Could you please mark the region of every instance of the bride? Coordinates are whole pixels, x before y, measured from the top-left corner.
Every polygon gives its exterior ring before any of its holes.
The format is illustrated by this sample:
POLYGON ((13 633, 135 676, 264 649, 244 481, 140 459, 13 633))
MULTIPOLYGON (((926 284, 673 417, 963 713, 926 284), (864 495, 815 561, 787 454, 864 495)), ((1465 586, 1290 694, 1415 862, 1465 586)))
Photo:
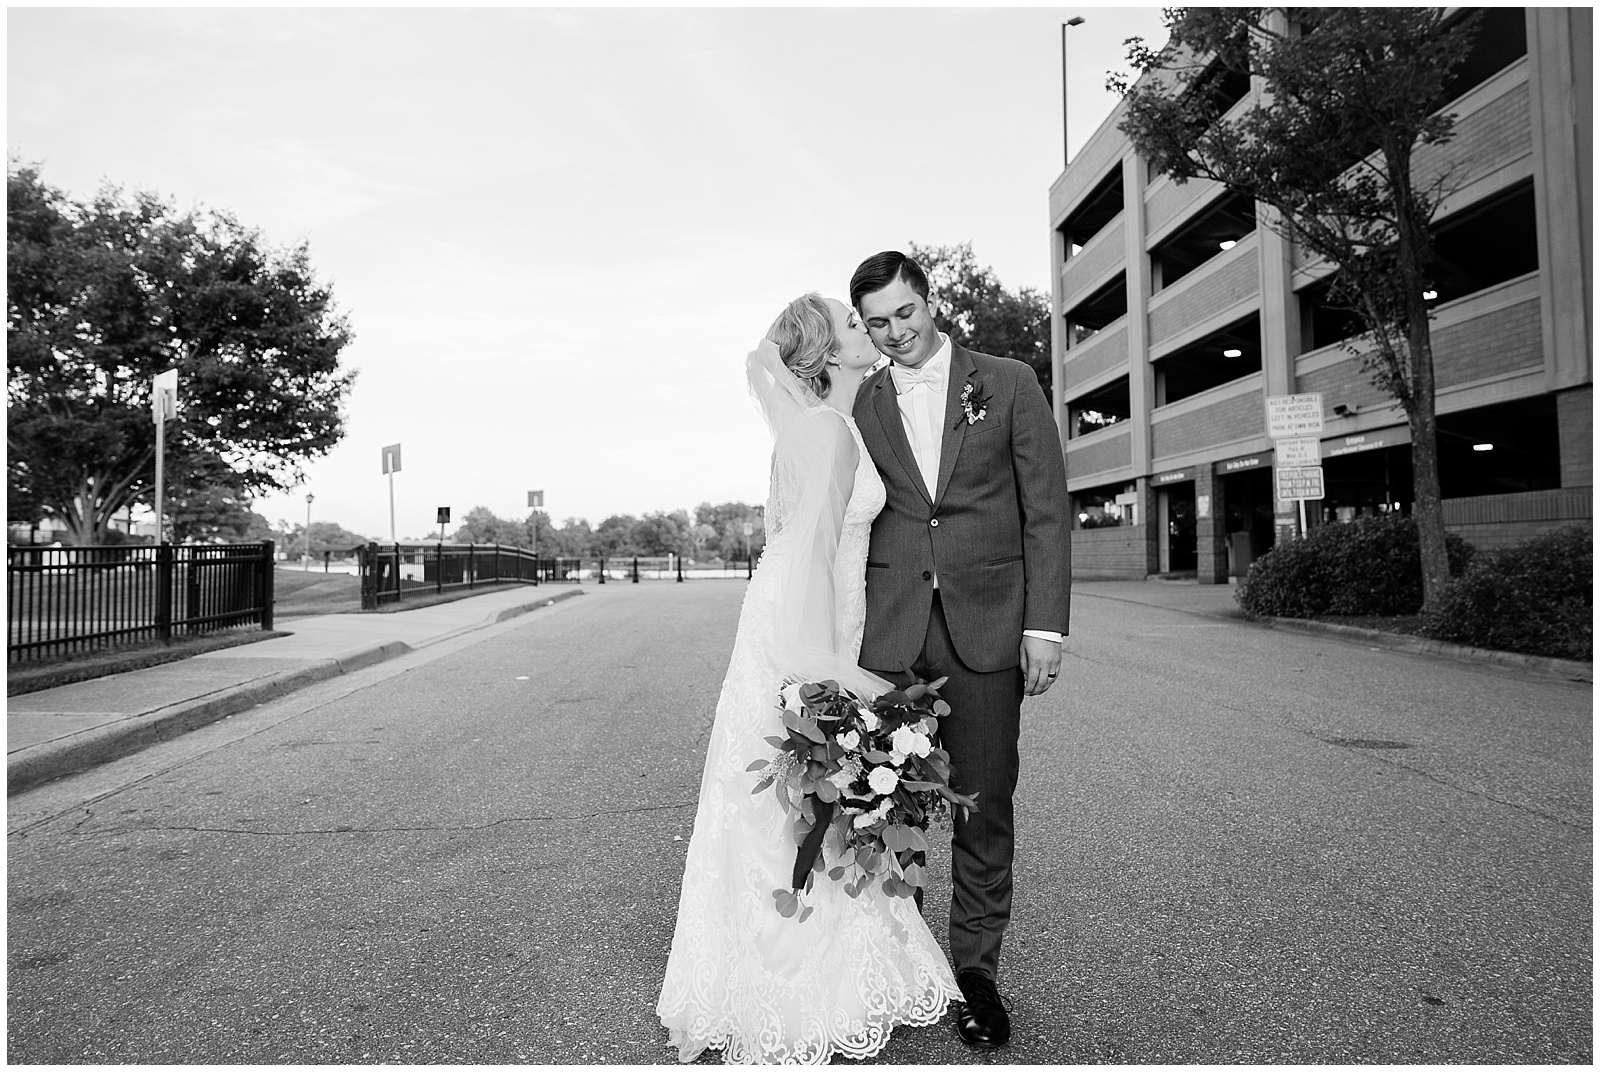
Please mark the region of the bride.
POLYGON ((832 679, 866 697, 889 690, 889 684, 856 666, 865 616, 865 568, 870 525, 886 501, 883 485, 849 414, 858 386, 880 357, 856 313, 842 302, 811 293, 789 303, 747 362, 748 383, 774 437, 765 552, 745 597, 731 660, 717 706, 681 890, 673 944, 656 1010, 683 1062, 694 1061, 707 1047, 721 1049, 728 1063, 827 1063, 834 1054, 863 1059, 881 1051, 896 1024, 927 1025, 941 1018, 951 1000, 962 1000, 948 964, 912 899, 885 895, 876 883, 855 899, 822 874, 802 899, 814 909, 805 922, 779 915, 772 893, 789 887, 796 851, 789 817, 772 792, 750 793, 757 777, 746 769, 775 751, 764 737, 783 734, 777 703, 783 678, 832 679))

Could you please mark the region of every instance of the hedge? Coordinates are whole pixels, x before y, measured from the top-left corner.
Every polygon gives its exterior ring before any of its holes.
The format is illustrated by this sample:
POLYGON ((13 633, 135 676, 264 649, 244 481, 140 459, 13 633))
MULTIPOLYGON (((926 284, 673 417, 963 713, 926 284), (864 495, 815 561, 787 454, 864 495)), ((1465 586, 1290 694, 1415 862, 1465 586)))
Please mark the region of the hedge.
MULTIPOLYGON (((1236 590, 1236 600, 1247 615, 1304 618, 1326 615, 1411 615, 1419 612, 1423 601, 1420 551, 1416 525, 1412 517, 1389 514, 1318 526, 1301 537, 1281 542, 1254 563, 1236 590)), ((1446 534, 1451 575, 1460 575, 1474 555, 1472 546, 1455 534, 1446 534)))
POLYGON ((1570 525, 1477 555, 1462 577, 1451 585, 1425 619, 1424 631, 1433 638, 1484 648, 1578 660, 1592 660, 1592 618, 1593 612, 1592 533, 1585 525, 1570 525))

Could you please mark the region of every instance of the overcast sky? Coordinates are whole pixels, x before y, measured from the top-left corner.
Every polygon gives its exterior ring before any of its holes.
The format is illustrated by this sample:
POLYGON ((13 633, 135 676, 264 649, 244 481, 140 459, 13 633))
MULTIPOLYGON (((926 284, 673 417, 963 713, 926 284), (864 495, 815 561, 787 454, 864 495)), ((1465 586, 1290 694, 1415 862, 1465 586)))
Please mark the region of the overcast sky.
POLYGON ((765 499, 768 440, 743 386, 743 360, 786 300, 811 289, 843 298, 856 263, 881 249, 968 241, 1005 284, 1049 290, 1048 191, 1062 165, 1060 22, 1077 14, 1087 21, 1069 31, 1070 132, 1075 151, 1112 110, 1105 74, 1122 69, 1126 36, 1165 40, 1156 8, 726 8, 8 9, 8 148, 69 194, 87 199, 104 179, 194 205, 231 210, 278 245, 308 240, 313 264, 355 329, 343 360, 358 371, 343 444, 308 467, 305 486, 256 503, 268 519, 304 520, 306 491, 315 493, 314 516, 381 539, 389 536, 388 501, 379 448, 400 441, 405 468, 395 479, 399 536, 427 535, 438 505, 523 516, 527 489, 542 489, 555 521, 765 499))

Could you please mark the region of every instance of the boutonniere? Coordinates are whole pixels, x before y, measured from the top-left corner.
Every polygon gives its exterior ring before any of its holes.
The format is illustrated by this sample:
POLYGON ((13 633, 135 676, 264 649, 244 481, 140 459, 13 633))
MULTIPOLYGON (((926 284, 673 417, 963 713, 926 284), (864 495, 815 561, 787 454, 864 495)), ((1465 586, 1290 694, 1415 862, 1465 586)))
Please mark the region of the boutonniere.
POLYGON ((990 397, 984 390, 981 382, 968 382, 964 386, 960 399, 968 426, 986 418, 986 407, 990 397))

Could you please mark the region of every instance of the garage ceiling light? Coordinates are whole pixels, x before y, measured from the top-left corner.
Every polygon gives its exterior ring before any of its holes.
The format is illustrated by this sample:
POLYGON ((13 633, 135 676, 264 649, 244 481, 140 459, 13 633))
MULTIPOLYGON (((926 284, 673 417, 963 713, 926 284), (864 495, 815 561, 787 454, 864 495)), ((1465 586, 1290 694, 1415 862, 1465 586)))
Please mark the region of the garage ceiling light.
POLYGON ((1242 349, 1231 348, 1223 351, 1223 356, 1227 358, 1234 358, 1242 356, 1242 349))

